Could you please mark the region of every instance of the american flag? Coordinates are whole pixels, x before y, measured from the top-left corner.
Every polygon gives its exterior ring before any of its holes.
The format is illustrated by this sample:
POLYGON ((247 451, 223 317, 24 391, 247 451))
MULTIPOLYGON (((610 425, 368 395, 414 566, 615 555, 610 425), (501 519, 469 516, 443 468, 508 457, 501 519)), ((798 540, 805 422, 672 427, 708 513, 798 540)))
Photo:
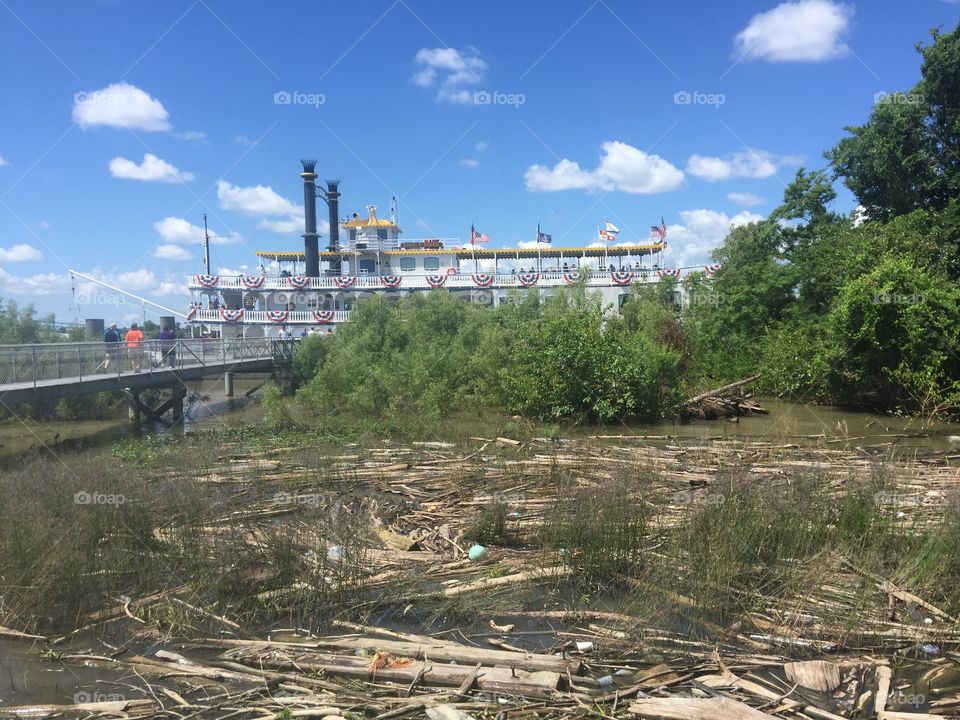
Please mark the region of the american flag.
POLYGON ((661 224, 658 226, 651 226, 651 237, 656 236, 662 239, 665 239, 667 232, 667 227, 662 216, 661 220, 661 224))
POLYGON ((470 234, 470 244, 483 243, 491 241, 489 235, 480 232, 475 229, 473 225, 471 225, 470 234))

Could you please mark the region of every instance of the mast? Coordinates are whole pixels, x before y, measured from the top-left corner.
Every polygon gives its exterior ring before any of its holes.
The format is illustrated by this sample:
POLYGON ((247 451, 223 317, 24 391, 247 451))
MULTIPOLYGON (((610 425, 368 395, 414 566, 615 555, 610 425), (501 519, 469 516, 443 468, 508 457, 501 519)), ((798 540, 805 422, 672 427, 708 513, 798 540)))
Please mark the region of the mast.
POLYGON ((204 242, 205 272, 209 276, 211 271, 210 254, 210 240, 207 223, 207 214, 203 213, 204 227, 204 233, 205 237, 204 242))

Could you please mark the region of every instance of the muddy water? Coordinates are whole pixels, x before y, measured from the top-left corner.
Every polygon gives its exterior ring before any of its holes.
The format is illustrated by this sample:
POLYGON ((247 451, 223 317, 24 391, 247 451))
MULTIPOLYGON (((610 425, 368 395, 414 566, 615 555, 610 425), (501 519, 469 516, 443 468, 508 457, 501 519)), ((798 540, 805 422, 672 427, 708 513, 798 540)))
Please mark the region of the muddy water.
MULTIPOLYGON (((651 424, 608 428, 601 432, 612 434, 660 434, 678 437, 707 439, 748 437, 752 439, 765 439, 772 443, 784 443, 799 439, 822 438, 825 443, 835 446, 874 447, 894 446, 899 449, 934 450, 960 449, 960 423, 929 422, 920 420, 839 409, 833 407, 807 405, 775 398, 759 398, 760 405, 771 411, 769 415, 746 416, 732 420, 703 421, 687 424, 667 421, 651 424)), ((588 434, 602 434, 594 428, 588 434)))
MULTIPOLYGON (((68 704, 141 698, 142 694, 122 683, 127 681, 133 684, 138 680, 134 675, 124 679, 122 671, 94 667, 81 661, 61 662, 53 656, 44 657, 39 649, 28 642, 0 639, 0 706, 19 706, 41 704, 68 704)), ((0 707, 0 718, 13 717, 0 707)))
POLYGON ((118 439, 160 432, 176 432, 227 427, 255 423, 262 418, 257 394, 247 398, 246 393, 259 387, 264 380, 238 378, 234 385, 234 397, 225 397, 222 380, 201 381, 189 384, 189 393, 197 393, 201 397, 192 403, 182 428, 171 429, 160 423, 147 423, 138 428, 133 426, 123 417, 101 420, 84 420, 39 422, 33 421, 13 422, 0 425, 0 467, 9 466, 24 458, 50 452, 74 451, 111 444, 118 439))

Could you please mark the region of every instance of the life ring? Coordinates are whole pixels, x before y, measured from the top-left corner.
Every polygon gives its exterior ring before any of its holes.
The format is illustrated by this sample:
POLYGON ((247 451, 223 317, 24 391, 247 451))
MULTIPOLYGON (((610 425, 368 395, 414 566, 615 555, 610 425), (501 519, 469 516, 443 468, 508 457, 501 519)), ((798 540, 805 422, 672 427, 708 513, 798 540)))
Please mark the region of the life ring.
POLYGON ((448 276, 452 276, 456 274, 456 269, 452 267, 448 268, 446 275, 447 274, 448 276))

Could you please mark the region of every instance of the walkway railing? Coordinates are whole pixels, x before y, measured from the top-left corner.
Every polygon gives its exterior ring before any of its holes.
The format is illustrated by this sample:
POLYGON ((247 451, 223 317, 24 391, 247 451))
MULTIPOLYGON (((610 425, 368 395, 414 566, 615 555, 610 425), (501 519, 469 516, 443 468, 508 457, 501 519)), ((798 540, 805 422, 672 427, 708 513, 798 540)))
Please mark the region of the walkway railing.
POLYGON ((173 341, 153 340, 142 341, 139 346, 130 347, 123 343, 83 342, 0 346, 0 386, 28 383, 36 386, 39 382, 67 378, 71 378, 81 381, 95 377, 132 373, 151 374, 168 371, 269 359, 275 362, 285 362, 292 358, 297 341, 264 338, 228 339, 181 339, 173 341))

